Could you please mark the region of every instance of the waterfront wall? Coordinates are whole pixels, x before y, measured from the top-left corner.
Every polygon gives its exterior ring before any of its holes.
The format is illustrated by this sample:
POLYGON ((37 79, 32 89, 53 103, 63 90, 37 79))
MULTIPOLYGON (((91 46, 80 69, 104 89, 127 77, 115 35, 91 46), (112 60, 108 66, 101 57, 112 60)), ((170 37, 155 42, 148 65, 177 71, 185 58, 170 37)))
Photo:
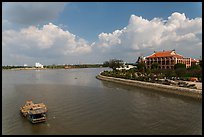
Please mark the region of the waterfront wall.
POLYGON ((150 89, 153 89, 158 90, 164 92, 172 93, 174 94, 187 96, 199 99, 202 99, 202 90, 195 89, 191 89, 182 87, 178 87, 174 86, 160 84, 147 82, 132 80, 124 79, 120 78, 116 78, 112 77, 103 76, 99 74, 99 75, 95 77, 101 80, 109 81, 123 84, 134 86, 150 89))

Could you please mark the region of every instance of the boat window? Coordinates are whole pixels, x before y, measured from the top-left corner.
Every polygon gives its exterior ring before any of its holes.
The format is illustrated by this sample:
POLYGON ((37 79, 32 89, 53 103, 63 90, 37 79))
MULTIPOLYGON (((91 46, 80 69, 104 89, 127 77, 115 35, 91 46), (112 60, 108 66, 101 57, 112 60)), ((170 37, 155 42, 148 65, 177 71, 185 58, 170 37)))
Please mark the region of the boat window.
POLYGON ((41 114, 37 114, 33 115, 33 117, 34 119, 43 117, 43 115, 41 114))

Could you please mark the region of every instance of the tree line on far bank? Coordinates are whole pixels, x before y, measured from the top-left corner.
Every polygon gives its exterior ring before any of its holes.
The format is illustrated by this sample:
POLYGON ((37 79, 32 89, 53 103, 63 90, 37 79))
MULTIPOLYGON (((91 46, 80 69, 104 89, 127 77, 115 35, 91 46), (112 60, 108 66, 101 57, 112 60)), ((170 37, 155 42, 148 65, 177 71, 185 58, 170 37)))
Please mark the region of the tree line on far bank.
MULTIPOLYGON (((45 68, 52 69, 59 69, 74 68, 96 68, 104 66, 101 64, 80 64, 76 65, 78 64, 74 65, 57 65, 54 64, 50 65, 46 65, 42 66, 45 68)), ((24 68, 35 68, 35 66, 12 66, 6 65, 8 66, 2 66, 2 69, 9 69, 24 68)))

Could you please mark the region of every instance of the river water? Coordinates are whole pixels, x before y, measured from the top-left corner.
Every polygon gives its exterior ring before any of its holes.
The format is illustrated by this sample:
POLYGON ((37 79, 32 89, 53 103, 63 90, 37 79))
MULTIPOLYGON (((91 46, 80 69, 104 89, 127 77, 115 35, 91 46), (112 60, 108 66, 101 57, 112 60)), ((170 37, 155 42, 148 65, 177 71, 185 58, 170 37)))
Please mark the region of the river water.
POLYGON ((112 134, 119 135, 145 135, 181 135, 202 134, 202 101, 201 101, 187 97, 145 89, 103 81, 96 79, 95 76, 107 68, 85 68, 87 69, 47 70, 22 70, 18 71, 4 70, 2 72, 2 134, 5 135, 15 134, 22 135, 28 134, 29 135, 62 135, 66 134, 71 135, 81 134, 86 135, 97 134, 104 135, 112 134), (32 99, 35 104, 42 102, 48 107, 47 122, 38 124, 32 124, 26 119, 20 115, 19 110, 20 107, 25 104, 25 101, 32 99))

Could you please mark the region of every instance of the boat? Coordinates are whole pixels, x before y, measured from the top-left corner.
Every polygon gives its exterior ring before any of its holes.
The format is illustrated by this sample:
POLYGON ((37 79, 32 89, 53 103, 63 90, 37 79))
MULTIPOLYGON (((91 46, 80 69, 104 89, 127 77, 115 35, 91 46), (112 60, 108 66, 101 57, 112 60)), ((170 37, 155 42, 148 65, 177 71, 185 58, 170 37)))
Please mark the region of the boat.
POLYGON ((46 119, 46 114, 48 110, 44 103, 41 103, 35 104, 31 101, 33 100, 28 100, 24 106, 20 107, 20 111, 22 115, 28 119, 31 123, 36 123, 45 122, 47 118, 46 119))

